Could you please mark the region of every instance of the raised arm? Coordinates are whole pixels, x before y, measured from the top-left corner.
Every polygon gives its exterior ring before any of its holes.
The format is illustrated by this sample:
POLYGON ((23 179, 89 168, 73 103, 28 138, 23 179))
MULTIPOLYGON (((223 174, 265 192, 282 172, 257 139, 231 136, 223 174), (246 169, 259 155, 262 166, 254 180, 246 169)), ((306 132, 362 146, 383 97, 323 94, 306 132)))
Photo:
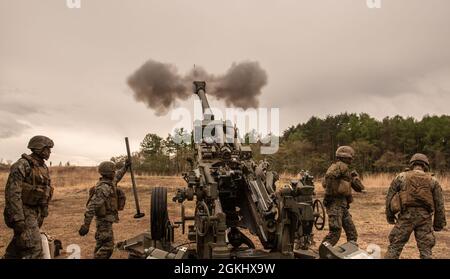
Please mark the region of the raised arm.
POLYGON ((116 176, 115 174, 114 182, 116 183, 120 182, 123 177, 127 171, 130 167, 131 166, 131 162, 127 159, 125 162, 123 167, 116 171, 116 176))

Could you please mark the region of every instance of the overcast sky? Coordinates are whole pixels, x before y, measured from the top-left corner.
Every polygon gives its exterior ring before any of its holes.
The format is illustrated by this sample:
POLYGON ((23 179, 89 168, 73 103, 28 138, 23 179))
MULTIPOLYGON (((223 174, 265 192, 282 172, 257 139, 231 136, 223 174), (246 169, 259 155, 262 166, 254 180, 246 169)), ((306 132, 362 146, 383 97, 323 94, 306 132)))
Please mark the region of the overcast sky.
MULTIPOLYGON (((397 114, 419 118, 426 114, 448 114, 450 110, 450 0, 382 0, 382 9, 368 9, 365 0, 226 0, 157 0, 81 0, 82 9, 67 9, 65 0, 28 1, 22 0, 0 0, 0 158, 15 160, 25 151, 28 139, 35 134, 45 134, 55 140, 51 162, 70 161, 76 164, 91 165, 125 152, 123 137, 129 136, 134 151, 146 133, 168 134, 176 122, 170 119, 170 115, 158 116, 144 104, 136 102, 126 82, 127 78, 148 59, 175 65, 182 76, 195 65, 200 65, 212 74, 223 74, 234 62, 257 61, 267 74, 269 83, 261 90, 260 107, 280 107, 281 128, 285 129, 311 117, 344 112, 366 112, 379 119, 397 114)), ((177 105, 191 109, 194 97, 177 105)), ((222 106, 218 101, 212 101, 213 105, 222 106)))

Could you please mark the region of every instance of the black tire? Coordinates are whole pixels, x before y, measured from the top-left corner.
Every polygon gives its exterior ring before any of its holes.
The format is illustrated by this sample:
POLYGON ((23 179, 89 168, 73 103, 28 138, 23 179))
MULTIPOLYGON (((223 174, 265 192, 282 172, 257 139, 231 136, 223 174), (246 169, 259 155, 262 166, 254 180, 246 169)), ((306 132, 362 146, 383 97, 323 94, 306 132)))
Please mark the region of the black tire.
POLYGON ((325 209, 323 203, 319 200, 315 200, 313 203, 314 221, 314 225, 317 230, 323 230, 325 226, 326 220, 326 216, 325 209))
POLYGON ((150 216, 151 236, 153 240, 160 240, 164 239, 166 235, 165 231, 166 225, 168 221, 167 195, 167 189, 164 187, 153 187, 151 194, 151 212, 150 216))

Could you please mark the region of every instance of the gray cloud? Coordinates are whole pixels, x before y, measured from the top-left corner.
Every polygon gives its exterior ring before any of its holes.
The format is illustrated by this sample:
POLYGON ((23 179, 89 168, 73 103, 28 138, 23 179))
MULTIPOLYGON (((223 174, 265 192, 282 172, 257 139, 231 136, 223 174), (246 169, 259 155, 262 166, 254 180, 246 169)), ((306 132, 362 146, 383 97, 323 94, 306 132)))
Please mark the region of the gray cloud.
MULTIPOLYGON (((426 114, 447 114, 450 101, 450 22, 450 0, 409 0, 383 1, 382 9, 368 9, 364 0, 271 1, 247 0, 235 5, 227 1, 196 0, 196 6, 186 1, 129 1, 107 0, 87 1, 81 10, 67 9, 61 0, 35 1, 21 0, 0 0, 0 87, 17 89, 0 93, 0 131, 3 136, 20 135, 1 140, 1 157, 14 159, 21 152, 29 137, 35 134, 49 134, 58 142, 52 156, 58 160, 93 164, 123 152, 123 136, 129 136, 135 148, 148 131, 165 137, 175 123, 168 116, 159 117, 131 97, 125 79, 148 58, 175 63, 165 73, 160 90, 174 93, 173 97, 140 95, 140 101, 150 105, 160 115, 176 103, 191 109, 191 79, 186 86, 173 80, 205 76, 208 81, 208 93, 213 94, 214 78, 221 77, 224 81, 211 101, 215 106, 226 105, 280 107, 281 130, 314 116, 350 112, 366 112, 378 118, 397 114, 419 118, 426 114), (253 76, 242 63, 229 67, 231 63, 244 59, 258 61, 264 70, 253 76), (254 92, 248 99, 239 94, 240 90, 254 92), (192 64, 204 66, 192 71, 192 64), (270 79, 266 86, 265 70, 270 79)), ((143 92, 160 80, 144 82, 143 92)), ((162 69, 155 63, 155 69, 162 69)))
POLYGON ((35 106, 24 103, 14 102, 8 102, 10 101, 3 102, 3 100, 0 104, 0 110, 16 115, 24 115, 40 113, 41 111, 35 106))
MULTIPOLYGON (((334 105, 343 109, 342 104, 352 104, 356 111, 365 102, 374 98, 388 102, 394 99, 407 99, 417 96, 425 101, 421 105, 428 108, 431 113, 434 109, 429 106, 436 105, 431 101, 440 95, 442 101, 450 102, 450 95, 442 92, 450 93, 450 85, 442 79, 442 75, 450 75, 450 62, 448 68, 428 69, 424 69, 419 73, 407 73, 403 72, 389 73, 364 72, 360 73, 337 73, 332 76, 324 76, 307 80, 298 85, 296 100, 315 106, 320 103, 322 107, 334 105)), ((410 113, 412 115, 419 112, 411 108, 410 113)), ((283 105, 290 105, 286 101, 283 105)))
POLYGON ((31 128, 29 125, 22 122, 17 119, 23 119, 30 115, 39 113, 39 109, 34 105, 27 101, 26 94, 18 90, 14 90, 2 88, 0 90, 0 139, 4 139, 12 137, 16 137, 21 135, 27 130, 31 128))
POLYGON ((12 118, 5 115, 0 114, 0 139, 3 139, 12 137, 19 136, 26 130, 30 128, 29 125, 20 122, 12 118))

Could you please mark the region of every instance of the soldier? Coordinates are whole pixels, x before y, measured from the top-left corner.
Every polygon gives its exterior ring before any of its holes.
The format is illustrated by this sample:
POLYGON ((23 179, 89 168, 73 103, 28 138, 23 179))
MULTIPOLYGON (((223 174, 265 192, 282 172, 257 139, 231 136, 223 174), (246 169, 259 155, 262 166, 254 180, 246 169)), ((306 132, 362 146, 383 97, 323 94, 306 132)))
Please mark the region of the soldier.
POLYGON ((352 162, 354 154, 354 150, 349 146, 342 146, 337 149, 336 154, 337 161, 330 166, 326 173, 324 183, 325 191, 324 204, 326 208, 329 220, 329 232, 322 242, 327 242, 334 246, 339 240, 343 228, 346 234, 347 241, 357 241, 357 231, 349 211, 349 204, 353 201, 352 194, 352 189, 358 192, 363 192, 364 187, 356 171, 350 171, 349 166, 352 162))
POLYGON ((94 252, 94 259, 109 259, 113 253, 114 245, 114 241, 112 224, 119 221, 118 211, 123 210, 125 203, 125 196, 122 190, 117 188, 117 184, 122 178, 132 163, 127 160, 122 168, 116 172, 116 167, 114 163, 109 161, 103 162, 99 165, 98 170, 101 176, 98 182, 90 191, 90 195, 86 207, 84 223, 79 230, 80 236, 85 236, 89 231, 90 223, 95 215, 96 221, 96 232, 95 236, 96 242, 96 246, 94 252))
POLYGON ((418 153, 413 155, 410 161, 410 169, 398 175, 392 182, 387 194, 386 201, 386 216, 389 224, 395 224, 389 236, 390 244, 384 258, 391 259, 398 259, 405 244, 407 243, 412 232, 414 232, 421 259, 428 259, 432 258, 432 249, 435 244, 435 237, 433 231, 441 231, 446 225, 446 221, 444 203, 441 187, 436 179, 429 172, 429 159, 423 154, 418 153), (434 211, 434 223, 432 219, 434 211))
POLYGON ((49 171, 44 161, 49 159, 54 143, 52 140, 44 136, 35 136, 28 142, 28 148, 33 152, 29 155, 23 154, 19 160, 11 166, 10 172, 5 189, 5 201, 4 218, 6 225, 14 230, 14 235, 6 250, 4 257, 6 259, 38 259, 43 257, 40 230, 44 220, 48 215, 48 204, 52 197, 53 193, 53 188, 50 184, 50 178, 49 171))

